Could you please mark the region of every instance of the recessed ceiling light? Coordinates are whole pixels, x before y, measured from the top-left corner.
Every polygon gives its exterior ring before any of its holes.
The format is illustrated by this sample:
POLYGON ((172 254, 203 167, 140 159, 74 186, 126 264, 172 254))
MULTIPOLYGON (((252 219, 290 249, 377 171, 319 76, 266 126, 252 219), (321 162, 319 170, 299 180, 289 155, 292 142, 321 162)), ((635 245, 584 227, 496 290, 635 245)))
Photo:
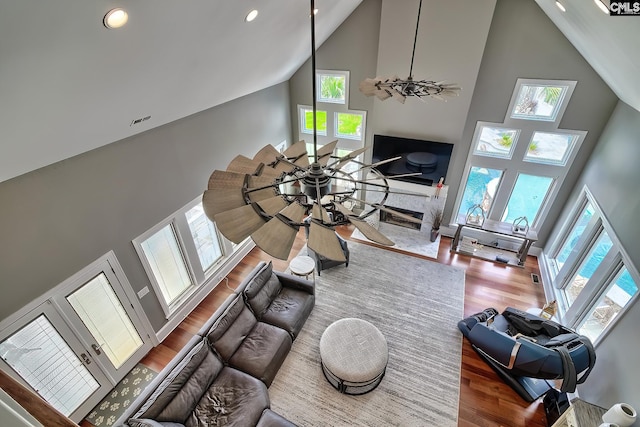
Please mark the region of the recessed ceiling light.
POLYGON ((602 12, 608 15, 609 15, 609 9, 605 3, 601 0, 594 0, 595 4, 599 7, 602 12))
POLYGON ((566 8, 558 1, 555 2, 555 3, 558 8, 563 12, 566 12, 566 8))
POLYGON ((119 28, 123 26, 127 23, 128 19, 128 14, 124 9, 120 8, 116 8, 109 11, 105 16, 103 20, 104 27, 111 29, 115 29, 119 28))
POLYGON ((245 18, 245 22, 250 22, 254 20, 258 15, 258 10, 254 9, 247 14, 245 18))

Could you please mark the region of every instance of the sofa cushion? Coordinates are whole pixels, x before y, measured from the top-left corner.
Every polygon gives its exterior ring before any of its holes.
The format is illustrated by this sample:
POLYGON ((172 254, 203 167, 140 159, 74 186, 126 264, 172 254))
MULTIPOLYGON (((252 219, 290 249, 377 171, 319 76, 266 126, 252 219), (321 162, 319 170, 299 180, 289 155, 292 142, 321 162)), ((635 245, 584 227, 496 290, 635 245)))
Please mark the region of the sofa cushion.
POLYGON ((258 321, 245 304, 241 296, 238 296, 229 306, 216 322, 214 323, 207 336, 208 340, 225 362, 229 360, 252 330, 258 321))
POLYGON ((223 363, 210 348, 207 339, 202 339, 167 376, 136 414, 131 418, 136 419, 150 419, 161 422, 177 422, 183 424, 196 405, 219 373, 223 368, 223 363))
POLYGON ((247 374, 229 367, 225 367, 202 397, 185 423, 185 427, 220 426, 255 426, 260 418, 264 410, 270 406, 269 398, 266 387, 261 381, 247 374))
POLYGON ((264 382, 268 388, 269 387, 291 348, 292 342, 291 336, 283 329, 262 322, 258 322, 250 333, 245 339, 242 344, 228 361, 229 365, 253 376, 264 382))
POLYGON ((256 427, 297 427, 296 425, 270 409, 265 409, 256 427))
POLYGON ((273 272, 272 264, 271 262, 261 269, 249 283, 243 292, 245 298, 256 317, 260 320, 274 298, 280 293, 282 286, 278 278, 273 272))
POLYGON ((266 323, 279 327, 289 332, 293 339, 297 336, 311 312, 315 303, 315 296, 304 291, 287 287, 283 287, 282 291, 271 304, 263 315, 261 320, 266 323))

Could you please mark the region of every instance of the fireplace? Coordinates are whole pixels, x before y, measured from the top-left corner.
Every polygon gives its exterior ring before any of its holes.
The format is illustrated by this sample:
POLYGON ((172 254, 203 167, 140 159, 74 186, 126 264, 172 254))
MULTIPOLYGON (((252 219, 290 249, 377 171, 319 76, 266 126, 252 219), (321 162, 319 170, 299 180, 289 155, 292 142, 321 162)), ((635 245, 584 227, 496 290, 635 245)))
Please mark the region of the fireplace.
MULTIPOLYGON (((417 230, 421 230, 421 225, 410 221, 402 217, 391 212, 380 210, 380 221, 395 225, 417 230)), ((392 209, 403 214, 411 216, 418 219, 422 220, 424 215, 423 213, 408 210, 396 207, 393 207, 392 209)))
POLYGON ((400 156, 401 158, 393 162, 381 165, 377 168, 385 175, 396 175, 420 172, 420 175, 401 178, 396 178, 399 180, 421 184, 430 186, 438 182, 441 177, 445 179, 453 150, 453 144, 381 135, 374 135, 372 158, 373 163, 387 159, 400 156))

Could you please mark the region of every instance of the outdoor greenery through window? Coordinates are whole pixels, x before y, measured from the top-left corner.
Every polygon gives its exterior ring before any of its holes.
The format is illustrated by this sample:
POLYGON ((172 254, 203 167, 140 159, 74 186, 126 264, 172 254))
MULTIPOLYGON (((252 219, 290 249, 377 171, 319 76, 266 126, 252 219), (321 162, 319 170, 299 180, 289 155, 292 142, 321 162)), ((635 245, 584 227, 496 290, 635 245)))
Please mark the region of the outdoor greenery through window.
POLYGON ((335 132, 335 136, 339 138, 344 138, 362 140, 363 131, 362 127, 365 115, 356 113, 335 113, 335 118, 334 122, 336 127, 335 132))
MULTIPOLYGON (((301 111, 301 121, 303 125, 301 128, 301 132, 307 134, 313 134, 314 129, 313 114, 313 108, 303 108, 301 111)), ((317 133, 320 135, 327 135, 327 111, 316 110, 316 119, 317 133)))
MULTIPOLYGON (((365 141, 366 119, 366 111, 349 110, 349 72, 337 70, 316 70, 316 99, 319 104, 316 109, 316 121, 318 142, 320 146, 338 139, 338 147, 343 149, 352 150, 362 147, 365 141)), ((314 134, 313 115, 313 107, 309 105, 298 105, 299 140, 308 140, 307 135, 314 134)))
POLYGON ((319 70, 316 72, 317 86, 317 99, 319 102, 343 104, 346 104, 347 100, 349 73, 348 71, 333 71, 319 70))

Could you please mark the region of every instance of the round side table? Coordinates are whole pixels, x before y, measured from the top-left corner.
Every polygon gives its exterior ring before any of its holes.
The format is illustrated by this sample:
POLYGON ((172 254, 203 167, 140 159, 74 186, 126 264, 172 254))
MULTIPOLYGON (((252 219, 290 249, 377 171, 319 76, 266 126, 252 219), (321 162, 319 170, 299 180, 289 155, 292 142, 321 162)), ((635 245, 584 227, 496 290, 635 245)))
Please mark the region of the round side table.
POLYGON ((315 283, 315 263, 314 259, 308 256, 297 256, 291 260, 289 267, 292 274, 301 277, 309 278, 309 275, 313 274, 313 280, 315 283))
POLYGON ((388 360, 388 346, 385 338, 379 330, 372 324, 364 320, 355 318, 346 318, 336 321, 327 327, 320 339, 320 353, 322 369, 325 376, 329 383, 342 393, 354 395, 368 393, 377 387, 384 377, 388 360))

